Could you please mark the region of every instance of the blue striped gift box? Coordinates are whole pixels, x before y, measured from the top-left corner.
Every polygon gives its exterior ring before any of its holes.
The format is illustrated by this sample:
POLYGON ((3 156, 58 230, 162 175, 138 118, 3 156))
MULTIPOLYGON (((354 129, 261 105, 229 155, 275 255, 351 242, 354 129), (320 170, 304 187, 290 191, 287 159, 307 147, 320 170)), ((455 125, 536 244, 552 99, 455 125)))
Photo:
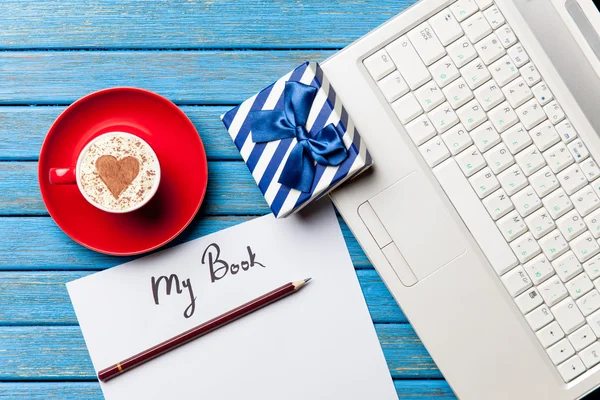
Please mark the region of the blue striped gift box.
POLYGON ((338 185, 360 173, 372 165, 372 159, 346 111, 317 63, 306 62, 284 76, 273 84, 223 115, 222 120, 274 214, 278 218, 287 216, 326 194, 338 185), (307 130, 312 137, 331 122, 340 133, 348 151, 348 156, 339 166, 327 166, 316 164, 314 180, 310 192, 302 192, 278 183, 279 177, 291 150, 298 141, 294 138, 285 139, 264 143, 254 143, 251 138, 252 132, 248 116, 249 112, 259 110, 274 110, 283 109, 283 92, 286 81, 294 81, 313 86, 319 89, 312 105, 306 125, 307 130))

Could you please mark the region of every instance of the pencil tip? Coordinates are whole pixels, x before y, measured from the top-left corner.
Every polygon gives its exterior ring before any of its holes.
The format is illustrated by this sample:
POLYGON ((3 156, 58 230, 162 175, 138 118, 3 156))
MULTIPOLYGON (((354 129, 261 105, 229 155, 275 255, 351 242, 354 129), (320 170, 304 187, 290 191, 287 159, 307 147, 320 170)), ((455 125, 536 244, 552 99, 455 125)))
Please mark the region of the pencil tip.
POLYGON ((305 283, 309 282, 312 278, 310 277, 305 279, 304 280, 305 283))

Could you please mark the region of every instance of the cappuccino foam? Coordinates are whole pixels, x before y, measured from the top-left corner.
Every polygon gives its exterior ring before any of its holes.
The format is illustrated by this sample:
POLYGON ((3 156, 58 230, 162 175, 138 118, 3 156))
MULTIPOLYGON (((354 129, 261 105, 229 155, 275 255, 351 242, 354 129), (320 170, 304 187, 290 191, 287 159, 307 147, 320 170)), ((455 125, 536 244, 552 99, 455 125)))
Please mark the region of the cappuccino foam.
POLYGON ((159 184, 160 174, 158 160, 149 145, 136 136, 125 133, 109 133, 96 138, 81 157, 78 171, 80 188, 84 191, 89 201, 96 204, 102 208, 114 211, 121 212, 136 208, 139 204, 147 201, 155 192, 154 187, 159 184), (131 160, 135 166, 133 174, 129 170, 129 184, 124 186, 122 178, 118 184, 122 185, 116 191, 114 187, 109 188, 112 182, 111 177, 119 181, 119 175, 128 176, 117 168, 127 164, 132 165, 131 160), (115 164, 111 170, 112 176, 107 176, 105 170, 100 169, 99 160, 106 161, 106 159, 115 164), (131 176, 135 176, 132 181, 131 176))

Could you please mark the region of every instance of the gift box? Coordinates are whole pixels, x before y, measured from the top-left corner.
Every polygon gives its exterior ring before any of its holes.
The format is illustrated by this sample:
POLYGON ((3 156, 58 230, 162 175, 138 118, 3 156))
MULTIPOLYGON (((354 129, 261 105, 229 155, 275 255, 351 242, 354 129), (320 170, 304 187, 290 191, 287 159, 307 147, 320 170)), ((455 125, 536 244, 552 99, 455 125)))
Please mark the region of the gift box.
POLYGON ((319 65, 313 62, 308 62, 301 65, 271 85, 223 115, 221 119, 274 214, 278 218, 287 216, 299 210, 311 202, 323 196, 342 183, 360 173, 372 165, 372 160, 363 141, 319 65))

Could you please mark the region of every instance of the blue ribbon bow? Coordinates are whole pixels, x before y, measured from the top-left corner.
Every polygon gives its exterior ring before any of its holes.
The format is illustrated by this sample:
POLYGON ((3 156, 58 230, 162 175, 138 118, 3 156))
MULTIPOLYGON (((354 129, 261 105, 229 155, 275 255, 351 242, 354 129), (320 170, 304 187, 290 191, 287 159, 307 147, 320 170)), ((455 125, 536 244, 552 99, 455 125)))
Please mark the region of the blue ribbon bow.
POLYGON ((301 83, 288 81, 285 85, 284 94, 284 110, 266 110, 249 112, 253 142, 258 143, 296 137, 298 141, 292 150, 279 178, 278 182, 286 186, 305 192, 310 192, 313 183, 315 172, 314 162, 328 166, 337 166, 347 158, 348 152, 338 131, 333 124, 329 124, 319 131, 314 137, 310 136, 305 127, 310 110, 319 89, 301 83))

